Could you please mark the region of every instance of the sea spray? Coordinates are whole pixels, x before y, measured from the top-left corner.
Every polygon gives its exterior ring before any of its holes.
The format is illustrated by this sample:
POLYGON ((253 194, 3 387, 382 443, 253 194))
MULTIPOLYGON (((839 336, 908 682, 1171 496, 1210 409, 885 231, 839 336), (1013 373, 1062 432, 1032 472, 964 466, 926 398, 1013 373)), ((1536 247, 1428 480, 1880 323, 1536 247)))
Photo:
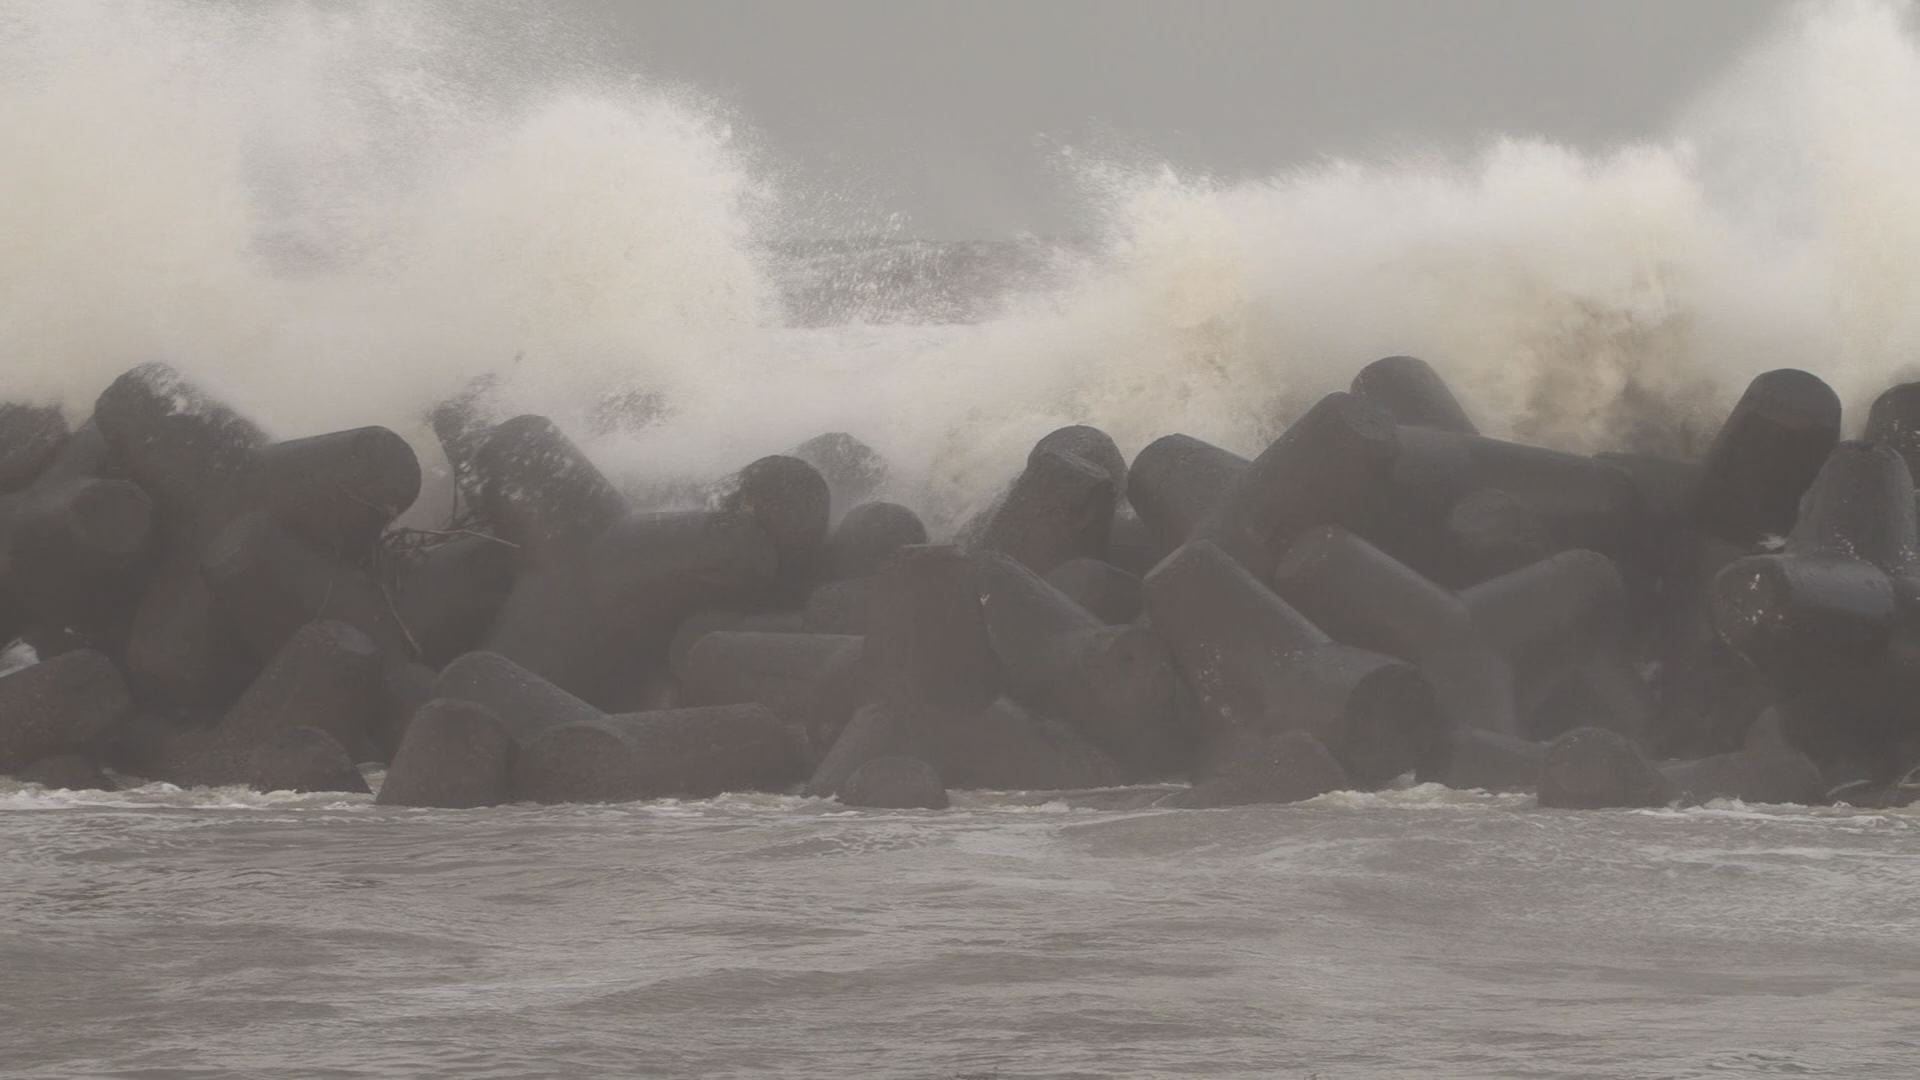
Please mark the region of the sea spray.
POLYGON ((1801 6, 1675 119, 1667 134, 1638 144, 1586 151, 1514 134, 1477 148, 1384 160, 1320 161, 1257 180, 1224 183, 1168 166, 1081 165, 1078 173, 1102 242, 1069 283, 1049 293, 1010 296, 1000 316, 936 350, 941 394, 916 402, 911 429, 944 434, 924 460, 930 516, 963 516, 989 497, 977 479, 1010 470, 1036 433, 1070 421, 1101 424, 1130 453, 1165 431, 1186 431, 1250 455, 1364 359, 1404 351, 1428 357, 1460 390, 1486 432, 1578 450, 1628 448, 1681 455, 1697 453, 1740 387, 1757 372, 1790 365, 1829 372, 1855 416, 1886 384, 1911 375, 1920 329, 1911 297, 1920 292, 1920 199, 1908 179, 1920 173, 1920 124, 1902 104, 1920 92, 1920 46, 1907 5, 1861 0, 1801 6))
MULTIPOLYGON (((752 243, 751 209, 761 195, 723 116, 682 95, 560 65, 542 69, 524 34, 502 33, 460 5, 199 5, 60 0, 6 4, 0 47, 0 148, 9 189, 0 323, 9 397, 56 401, 84 416, 94 388, 135 360, 162 357, 231 397, 281 436, 377 420, 411 431, 427 406, 483 372, 501 376, 502 408, 543 411, 574 423, 601 396, 635 382, 672 391, 693 380, 728 381, 722 366, 739 335, 778 325, 778 300, 752 243)), ((490 4, 493 14, 529 22, 529 8, 490 4)))
POLYGON ((1648 142, 1582 151, 1521 133, 1395 159, 1316 161, 1261 179, 1225 183, 1171 164, 1070 162, 1094 239, 1044 260, 1050 274, 1011 273, 992 313, 955 325, 951 309, 840 270, 843 322, 790 319, 779 281, 819 193, 776 191, 780 165, 755 152, 750 118, 598 61, 559 17, 516 5, 190 5, 12 0, 0 10, 0 157, 11 199, 0 215, 0 340, 7 397, 60 402, 78 417, 104 379, 136 359, 166 356, 285 436, 378 420, 418 436, 420 414, 476 374, 497 376, 490 409, 550 413, 615 474, 637 484, 720 473, 828 429, 852 430, 894 462, 892 492, 946 530, 986 503, 1038 434, 1067 422, 1099 423, 1129 452, 1174 429, 1250 454, 1365 359, 1402 351, 1427 356, 1459 389, 1485 430, 1574 449, 1693 450, 1752 373, 1789 364, 1828 372, 1851 407, 1906 373, 1919 351, 1920 118, 1920 47, 1906 6, 1872 0, 1803 6, 1648 142), (589 422, 609 396, 658 403, 626 431, 589 422))

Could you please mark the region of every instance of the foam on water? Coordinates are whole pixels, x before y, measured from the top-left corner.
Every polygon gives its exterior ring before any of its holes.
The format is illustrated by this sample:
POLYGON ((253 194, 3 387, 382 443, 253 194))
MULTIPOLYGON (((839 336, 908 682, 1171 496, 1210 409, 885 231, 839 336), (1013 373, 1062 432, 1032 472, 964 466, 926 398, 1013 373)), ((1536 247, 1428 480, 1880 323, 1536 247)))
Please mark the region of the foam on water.
POLYGON ((34 649, 26 643, 17 641, 0 650, 0 677, 32 665, 38 661, 38 656, 34 649))
POLYGON ((372 805, 371 797, 337 793, 256 792, 244 786, 182 788, 166 783, 147 783, 113 792, 46 788, 37 784, 0 780, 0 811, 54 811, 87 808, 162 808, 216 810, 277 810, 301 808, 336 810, 372 805))
POLYGON ((1530 794, 1490 793, 1476 789, 1453 789, 1431 782, 1402 788, 1368 792, 1346 790, 1327 793, 1306 801, 1303 805, 1356 809, 1408 810, 1494 809, 1530 808, 1535 802, 1530 794))
POLYGON ((583 436, 596 402, 627 391, 660 394, 668 412, 649 429, 601 437, 593 451, 613 469, 636 474, 720 471, 824 429, 853 429, 895 460, 901 496, 948 523, 981 503, 1047 427, 1082 420, 1108 426, 1127 449, 1177 429, 1253 452, 1307 401, 1377 354, 1420 352, 1459 382, 1488 428, 1573 447, 1695 443, 1748 375, 1788 363, 1821 370, 1855 405, 1906 371, 1920 343, 1920 128, 1920 51, 1904 4, 1861 0, 1805 6, 1649 142, 1586 152, 1523 135, 1397 159, 1321 161, 1257 181, 1222 183, 1169 166, 1067 161, 1099 238, 1092 250, 1061 254, 1054 287, 1027 286, 970 327, 914 325, 913 311, 885 311, 884 324, 789 328, 769 252, 808 230, 806 193, 780 192, 735 118, 694 94, 601 66, 559 17, 508 4, 179 5, 145 0, 9 0, 0 6, 0 168, 11 196, 0 210, 0 340, 7 396, 59 401, 82 414, 105 380, 137 358, 170 357, 284 434, 381 421, 415 434, 421 411, 480 371, 500 374, 499 409, 546 411, 583 436))
MULTIPOLYGON (((1177 787, 1153 785, 1081 791, 1045 792, 958 791, 949 811, 852 809, 834 801, 796 795, 750 792, 730 793, 702 800, 662 799, 642 803, 551 808, 526 805, 492 811, 688 821, 741 818, 765 821, 795 817, 940 823, 977 819, 1002 822, 1069 817, 1107 820, 1135 815, 1232 813, 1238 810, 1188 811, 1168 809, 1160 804, 1177 787)), ((54 789, 0 778, 0 811, 93 809, 280 810, 293 809, 374 810, 373 796, 335 793, 258 792, 241 785, 189 788, 122 777, 125 787, 115 792, 54 789)), ((1873 830, 1920 829, 1920 807, 1890 810, 1860 810, 1849 806, 1813 807, 1791 804, 1762 804, 1724 799, 1698 806, 1587 812, 1625 815, 1681 823, 1707 820, 1762 821, 1873 830)), ((1432 783, 1371 792, 1339 790, 1292 805, 1299 813, 1320 810, 1375 812, 1531 812, 1537 807, 1533 795, 1452 789, 1432 783)), ((467 814, 471 812, 381 807, 380 813, 403 815, 467 814)), ((369 785, 377 792, 385 772, 369 770, 369 785)))

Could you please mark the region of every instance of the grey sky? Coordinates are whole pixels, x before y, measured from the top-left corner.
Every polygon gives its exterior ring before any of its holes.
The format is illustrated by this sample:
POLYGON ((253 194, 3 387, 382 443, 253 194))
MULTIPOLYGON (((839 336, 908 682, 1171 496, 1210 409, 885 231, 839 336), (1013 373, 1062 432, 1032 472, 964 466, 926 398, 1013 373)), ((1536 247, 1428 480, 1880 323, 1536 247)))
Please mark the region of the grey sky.
POLYGON ((1181 3, 1144 0, 706 0, 667 3, 577 0, 581 28, 601 39, 620 66, 696 86, 737 110, 773 160, 793 169, 797 186, 841 200, 855 212, 899 209, 920 235, 967 236, 1065 228, 1064 200, 1050 164, 1053 145, 1165 160, 1230 176, 1271 170, 1324 153, 1455 145, 1494 132, 1543 134, 1587 144, 1660 133, 1672 111, 1727 65, 1782 7, 1776 0, 1266 0, 1216 0, 1181 3))

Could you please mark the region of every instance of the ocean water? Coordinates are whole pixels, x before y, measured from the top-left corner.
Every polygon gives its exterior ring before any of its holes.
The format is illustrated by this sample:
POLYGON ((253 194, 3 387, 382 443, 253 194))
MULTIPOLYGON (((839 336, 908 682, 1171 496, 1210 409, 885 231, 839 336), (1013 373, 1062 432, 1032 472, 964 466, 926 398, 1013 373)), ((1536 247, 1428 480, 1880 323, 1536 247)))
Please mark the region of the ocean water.
POLYGON ((775 795, 618 807, 399 812, 353 798, 143 789, 108 796, 0 788, 0 1073, 37 1080, 80 1078, 959 1077, 1606 1078, 1913 1077, 1920 1036, 1920 813, 1729 806, 1683 811, 1574 813, 1537 810, 1530 799, 1420 788, 1371 795, 1334 794, 1295 806, 1206 811, 1150 809, 1153 790, 963 797, 951 812, 873 812, 775 795))
MULTIPOLYGON (((421 415, 477 374, 495 377, 491 409, 551 413, 614 475, 637 484, 723 472, 827 430, 850 430, 889 458, 891 496, 947 529, 992 497, 1038 435, 1067 422, 1101 424, 1129 451, 1173 430, 1253 453, 1307 403, 1380 354, 1415 352, 1450 376, 1487 429, 1575 449, 1693 447, 1752 373, 1787 364, 1820 370, 1855 410, 1920 358, 1920 44, 1907 6, 1873 0, 1806 5, 1642 143, 1582 150, 1526 134, 1388 159, 1318 161, 1259 180, 1220 182, 1171 162, 1069 160, 1087 228, 1073 237, 931 244, 894 225, 822 237, 743 118, 687 89, 569 63, 564 28, 502 20, 488 3, 195 4, 132 0, 0 0, 0 397, 60 402, 77 421, 117 371, 164 356, 285 436, 380 422, 409 434, 433 466, 421 415), (665 404, 645 426, 596 429, 599 403, 638 392, 665 404)), ((774 795, 622 807, 390 812, 358 799, 144 788, 109 796, 0 786, 0 1076, 30 1078, 765 1076, 770 1077, 1914 1077, 1920 1068, 1920 815, 1726 805, 1682 812, 1550 813, 1527 799, 1420 789, 1215 812, 1154 809, 1155 791, 964 795, 950 813, 874 813, 774 795)), ((431 479, 415 523, 444 515, 446 486, 431 479)))

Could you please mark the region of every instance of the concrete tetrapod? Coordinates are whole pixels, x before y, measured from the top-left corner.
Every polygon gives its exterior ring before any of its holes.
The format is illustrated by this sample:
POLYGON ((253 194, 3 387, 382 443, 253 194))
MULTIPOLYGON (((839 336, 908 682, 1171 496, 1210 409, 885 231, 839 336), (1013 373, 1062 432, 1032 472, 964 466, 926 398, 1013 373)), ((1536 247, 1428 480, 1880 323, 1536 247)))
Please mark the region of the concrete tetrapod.
POLYGON ((279 733, 253 748, 246 762, 245 774, 247 785, 257 791, 332 792, 369 793, 369 788, 348 753, 327 732, 311 727, 296 727, 279 733))
POLYGON ((1546 520, 1525 501, 1505 491, 1483 487, 1458 498, 1446 512, 1438 543, 1420 553, 1425 554, 1423 573, 1448 588, 1463 588, 1516 570, 1554 554, 1560 546, 1546 520))
POLYGON ((1826 787, 1818 767, 1804 754, 1785 746, 1747 748, 1692 760, 1660 763, 1657 767, 1676 799, 1687 804, 1701 804, 1717 799, 1732 799, 1752 803, 1815 805, 1825 802, 1826 787))
POLYGON ((1780 553, 1745 557, 1727 564, 1713 580, 1710 594, 1713 623, 1723 640, 1757 670, 1785 706, 1792 743, 1826 767, 1859 755, 1888 762, 1913 726, 1907 702, 1920 682, 1920 575, 1915 574, 1916 525, 1910 473, 1897 451, 1887 445, 1849 442, 1837 445, 1803 499, 1797 521, 1780 553))
POLYGON ((1833 668, 1884 653, 1900 615, 1895 578, 1907 576, 1915 558, 1916 520, 1911 478, 1903 459, 1890 446, 1846 442, 1835 447, 1807 492, 1798 519, 1781 553, 1746 557, 1729 564, 1713 579, 1713 622, 1726 642, 1791 689, 1833 668))
POLYGON ((70 434, 63 412, 56 406, 40 406, 0 402, 0 493, 16 491, 26 487, 55 456, 70 434))
POLYGON ((1800 498, 1840 439, 1841 403, 1832 389, 1816 376, 1796 369, 1779 369, 1756 376, 1721 426, 1705 456, 1693 503, 1694 520, 1701 531, 1736 546, 1749 547, 1769 536, 1785 535, 1793 526, 1800 498))
POLYGON ((411 720, 375 801, 381 805, 462 809, 496 805, 511 798, 511 774, 517 742, 493 710, 473 702, 438 697, 421 706, 411 720))
POLYGON ((441 671, 431 693, 434 698, 470 702, 488 708, 518 745, 523 745, 554 725, 600 719, 600 710, 531 671, 498 654, 474 651, 455 660, 441 671))
POLYGON ((696 612, 681 622, 670 641, 667 658, 669 668, 676 681, 683 678, 687 659, 693 648, 708 634, 722 632, 787 634, 817 634, 806 625, 804 613, 786 610, 759 611, 748 613, 727 610, 711 609, 696 612))
POLYGON ((1356 526, 1352 529, 1430 576, 1458 585, 1470 582, 1460 575, 1516 540, 1531 544, 1543 537, 1551 547, 1534 555, 1575 548, 1591 549, 1612 556, 1634 547, 1645 517, 1638 488, 1623 468, 1594 458, 1481 436, 1419 427, 1396 428, 1396 450, 1387 492, 1381 500, 1381 521, 1372 532, 1356 526), (1500 492, 1513 501, 1509 507, 1493 503, 1485 492, 1500 492), (1469 509, 1470 499, 1484 502, 1469 509))
POLYGON ((1417 775, 1418 781, 1438 783, 1457 790, 1483 790, 1491 792, 1530 792, 1536 790, 1546 751, 1546 744, 1482 728, 1456 727, 1449 733, 1445 750, 1423 765, 1417 775))
POLYGON ((849 510, 832 532, 827 543, 827 571, 835 581, 880 572, 888 558, 902 547, 927 544, 929 536, 920 518, 907 507, 885 502, 864 503, 849 510))
POLYGON ((513 789, 516 799, 541 803, 634 801, 672 796, 702 798, 729 791, 779 789, 798 781, 805 774, 798 735, 763 705, 748 704, 613 715, 550 727, 517 750, 513 767, 513 789))
POLYGON ((462 536, 423 552, 400 574, 393 596, 396 615, 419 649, 421 661, 437 668, 479 645, 512 590, 516 577, 516 551, 512 546, 488 535, 462 536))
POLYGON ((385 427, 364 427, 271 444, 257 449, 254 499, 287 529, 319 552, 352 565, 368 566, 382 533, 421 493, 421 469, 414 451, 404 439, 385 427))
POLYGON ((979 587, 983 597, 989 640, 1015 693, 1048 714, 1059 717, 1120 764, 1130 778, 1165 776, 1185 764, 1173 726, 1175 671, 1165 645, 1146 627, 1107 625, 1019 563, 1003 555, 985 553, 979 556, 979 587))
POLYGON ((128 480, 112 478, 111 451, 96 426, 89 424, 66 440, 29 487, 11 499, 0 541, 5 550, 0 579, 28 619, 41 625, 74 630, 83 640, 118 654, 123 648, 155 540, 154 506, 146 492, 128 480))
POLYGON ((1338 523, 1366 535, 1385 519, 1393 470, 1398 451, 1396 430, 1388 414, 1352 395, 1338 391, 1321 399, 1236 477, 1231 487, 1192 533, 1194 538, 1208 540, 1258 577, 1264 578, 1295 538, 1310 527, 1338 523))
POLYGON ((1112 564, 1092 559, 1075 559, 1057 566, 1045 576, 1046 581, 1103 622, 1113 625, 1128 624, 1138 619, 1143 610, 1141 582, 1138 577, 1112 564))
POLYGON ((1128 463, 1111 436, 1101 429, 1087 425, 1073 425, 1053 430, 1038 440, 1029 455, 1028 464, 1047 453, 1059 453, 1078 458, 1094 465, 1112 481, 1117 499, 1125 499, 1128 480, 1128 463))
POLYGON ((1649 763, 1632 743, 1616 733, 1594 728, 1579 728, 1556 738, 1546 749, 1537 786, 1539 806, 1570 809, 1633 808, 1665 806, 1676 796, 1666 778, 1649 763))
POLYGON ((1459 598, 1340 526, 1323 526, 1308 531, 1290 549, 1274 570, 1274 587, 1281 597, 1336 641, 1393 656, 1417 665, 1432 687, 1436 702, 1452 726, 1484 728, 1516 735, 1521 730, 1511 663, 1475 625, 1474 612, 1459 598))
POLYGON ((736 512, 670 512, 627 515, 566 558, 549 559, 522 573, 483 643, 486 650, 504 655, 602 708, 616 707, 646 698, 649 684, 664 672, 673 635, 687 617, 704 608, 753 607, 764 599, 779 557, 769 538, 755 519, 736 512))
POLYGON ((347 623, 368 636, 388 656, 401 661, 414 658, 417 650, 384 588, 366 573, 315 550, 292 535, 265 511, 253 511, 236 517, 207 545, 201 559, 201 575, 243 643, 260 660, 271 656, 304 624, 324 619, 347 623))
POLYGON ((1863 436, 1865 441, 1887 445, 1901 455, 1911 474, 1920 475, 1920 382, 1908 382, 1891 387, 1876 398, 1870 409, 1863 436))
POLYGON ((881 455, 859 439, 845 432, 829 432, 810 439, 789 451, 789 455, 812 465, 827 483, 831 497, 832 520, 838 522, 854 507, 869 501, 885 486, 889 471, 887 463, 881 455))
POLYGON ((355 762, 378 758, 372 726, 379 712, 383 678, 382 657, 373 641, 354 627, 338 621, 322 620, 303 625, 290 636, 228 713, 223 723, 227 733, 239 746, 252 747, 299 727, 313 728, 328 733, 355 762))
POLYGON ((984 525, 977 547, 1006 554, 1042 574, 1075 557, 1105 557, 1117 498, 1115 483, 1106 467, 1074 454, 1047 449, 1037 451, 984 525))
POLYGON ((1410 356, 1389 356, 1368 364, 1355 375, 1350 388, 1353 395, 1383 410, 1397 425, 1428 428, 1465 434, 1478 434, 1478 430, 1446 383, 1426 361, 1410 356))
POLYGON ((883 580, 879 573, 824 583, 810 593, 802 610, 802 627, 808 632, 819 633, 864 635, 869 631, 871 603, 883 580))
POLYGON ((38 784, 49 790, 84 790, 116 791, 118 787, 92 758, 78 754, 66 754, 41 759, 31 765, 14 771, 12 776, 17 782, 38 784))
POLYGON ((865 639, 851 635, 733 631, 713 631, 694 643, 676 670, 686 704, 704 706, 756 703, 767 707, 787 725, 806 734, 812 760, 824 755, 857 708, 869 697, 871 681, 864 663, 865 639))
POLYGON ((796 457, 775 455, 758 459, 723 482, 717 502, 721 510, 745 515, 758 523, 777 553, 775 574, 785 595, 796 600, 821 572, 829 528, 831 495, 826 481, 813 466, 796 457))
POLYGON ((931 766, 913 757, 889 756, 872 759, 856 769, 843 786, 838 796, 839 801, 848 806, 879 809, 946 809, 950 804, 949 797, 937 772, 931 766))
POLYGON ((867 603, 866 655, 878 696, 976 711, 997 697, 1004 680, 989 640, 974 563, 957 548, 946 544, 903 547, 878 577, 867 603))
POLYGON ((1189 808, 1209 808, 1298 802, 1344 788, 1349 784, 1345 771, 1319 741, 1303 731, 1289 731, 1276 734, 1241 732, 1231 737, 1232 751, 1222 755, 1220 768, 1171 800, 1168 805, 1189 808))
POLYGON ((1247 459, 1185 434, 1173 434, 1155 440, 1137 453, 1128 475, 1129 500, 1134 511, 1163 550, 1170 552, 1186 542, 1222 501, 1251 463, 1247 459))
POLYGON ((138 695, 167 705, 222 708, 254 672, 264 656, 248 652, 220 614, 200 571, 202 549, 245 505, 256 465, 255 451, 268 441, 259 428, 162 363, 139 365, 120 376, 97 398, 93 419, 126 474, 154 501, 158 562, 132 615, 126 650, 127 678, 138 695))
POLYGON ((505 539, 517 546, 528 561, 542 557, 552 546, 578 544, 599 535, 628 511, 625 499, 568 437, 547 417, 522 414, 493 427, 479 437, 467 463, 476 497, 476 510, 505 539))
POLYGON ((1002 698, 976 709, 931 704, 881 700, 860 709, 813 772, 805 790, 810 796, 831 797, 839 794, 856 770, 876 758, 904 755, 917 758, 932 766, 950 789, 1055 790, 1109 786, 1123 782, 1119 767, 1066 725, 1036 716, 1010 699, 1002 698))
POLYGON ((1335 755, 1356 785, 1375 788, 1410 770, 1435 749, 1445 727, 1430 686, 1413 666, 1382 654, 1337 643, 1210 542, 1198 541, 1183 546, 1152 572, 1145 581, 1147 605, 1155 631, 1164 637, 1200 706, 1213 740, 1235 729, 1274 732, 1299 729, 1315 736, 1335 755))
POLYGON ((74 753, 95 756, 130 716, 133 708, 121 675, 108 658, 96 652, 83 650, 65 654, 0 677, 0 774, 6 774, 48 757, 74 753))
POLYGON ((255 452, 268 441, 260 429, 166 365, 152 362, 129 370, 102 392, 95 404, 94 421, 128 475, 155 500, 165 529, 203 540, 245 502, 257 467, 255 452))

